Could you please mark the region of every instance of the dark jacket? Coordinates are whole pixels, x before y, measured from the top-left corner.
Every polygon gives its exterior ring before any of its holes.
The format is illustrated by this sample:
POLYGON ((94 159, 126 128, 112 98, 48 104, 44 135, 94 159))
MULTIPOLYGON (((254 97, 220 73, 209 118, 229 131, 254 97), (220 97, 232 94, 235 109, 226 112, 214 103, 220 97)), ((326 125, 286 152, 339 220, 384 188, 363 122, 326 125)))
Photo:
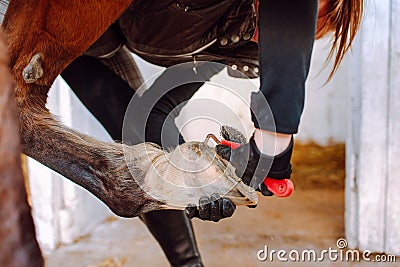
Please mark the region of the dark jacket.
MULTIPOLYGON (((229 65, 251 77, 258 77, 258 45, 254 42, 250 41, 256 31, 256 17, 255 0, 136 0, 95 44, 85 54, 100 57, 106 57, 112 55, 120 46, 125 45, 133 52, 153 64, 168 67, 179 63, 191 61, 216 61, 229 65)), ((230 68, 231 75, 236 76, 230 68)))

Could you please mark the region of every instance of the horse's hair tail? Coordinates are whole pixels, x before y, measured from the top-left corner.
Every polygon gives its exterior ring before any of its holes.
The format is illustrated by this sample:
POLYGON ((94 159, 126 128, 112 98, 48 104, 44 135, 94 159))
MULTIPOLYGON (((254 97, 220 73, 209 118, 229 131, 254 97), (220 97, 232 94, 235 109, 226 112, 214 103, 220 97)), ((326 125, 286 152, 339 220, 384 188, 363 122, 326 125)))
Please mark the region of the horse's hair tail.
POLYGON ((337 70, 345 54, 349 49, 360 27, 364 7, 363 0, 328 0, 325 12, 321 12, 318 20, 317 35, 317 39, 322 37, 332 32, 332 44, 331 49, 327 58, 327 61, 331 61, 335 54, 333 67, 327 81, 329 81, 337 70))

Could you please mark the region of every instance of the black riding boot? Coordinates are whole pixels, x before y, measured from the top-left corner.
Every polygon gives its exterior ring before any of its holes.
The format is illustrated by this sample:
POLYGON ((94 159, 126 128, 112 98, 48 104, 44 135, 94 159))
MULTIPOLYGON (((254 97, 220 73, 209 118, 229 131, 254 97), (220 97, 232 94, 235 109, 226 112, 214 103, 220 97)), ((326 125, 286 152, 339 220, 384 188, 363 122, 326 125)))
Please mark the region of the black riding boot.
MULTIPOLYGON (((192 224, 183 211, 175 210, 165 210, 161 211, 153 211, 139 216, 157 240, 167 257, 172 267, 199 267, 203 266, 197 247, 194 235, 192 224)), ((180 134, 175 124, 175 118, 178 116, 183 104, 192 97, 193 94, 201 87, 203 83, 192 83, 180 86, 162 96, 151 111, 148 118, 146 127, 145 136, 145 141, 156 143, 165 147, 174 147, 184 142, 183 138, 180 134)), ((149 90, 149 92, 155 91, 158 92, 163 90, 157 86, 158 79, 149 90)))
MULTIPOLYGON (((70 64, 63 72, 62 76, 85 106, 89 109, 110 134, 114 140, 121 140, 123 120, 127 106, 135 91, 126 83, 96 59, 86 56, 82 56, 70 64)), ((191 222, 185 215, 183 211, 169 210, 164 210, 160 211, 155 211, 144 214, 140 217, 157 240, 172 266, 176 267, 197 266, 203 266, 198 250, 191 222)))
POLYGON ((186 216, 183 211, 175 210, 162 210, 160 211, 153 211, 140 216, 141 219, 146 225, 158 242, 162 248, 172 267, 202 267, 203 265, 198 251, 196 242, 191 222, 186 216))

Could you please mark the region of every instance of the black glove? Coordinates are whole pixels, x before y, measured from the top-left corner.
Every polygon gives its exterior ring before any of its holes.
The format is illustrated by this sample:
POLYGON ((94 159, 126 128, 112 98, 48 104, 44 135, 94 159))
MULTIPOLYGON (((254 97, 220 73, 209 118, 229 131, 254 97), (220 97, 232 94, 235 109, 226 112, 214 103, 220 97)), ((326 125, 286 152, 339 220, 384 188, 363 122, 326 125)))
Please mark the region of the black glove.
POLYGON ((187 206, 185 212, 188 218, 192 219, 194 217, 198 217, 199 219, 212 221, 217 222, 221 219, 231 217, 236 209, 236 205, 228 198, 221 197, 217 194, 212 194, 210 198, 206 196, 201 197, 199 201, 199 207, 194 204, 187 206))
MULTIPOLYGON (((241 145, 240 147, 234 150, 227 146, 223 145, 216 145, 216 152, 225 159, 229 161, 236 169, 236 175, 242 178, 243 182, 259 191, 266 196, 272 196, 273 194, 265 185, 263 182, 266 177, 277 179, 290 179, 290 175, 292 171, 290 162, 293 148, 293 137, 287 149, 280 154, 274 157, 261 154, 257 147, 253 136, 252 136, 249 143, 241 145)), ((237 141, 230 139, 232 135, 227 135, 221 130, 222 137, 227 140, 237 142, 237 141)))

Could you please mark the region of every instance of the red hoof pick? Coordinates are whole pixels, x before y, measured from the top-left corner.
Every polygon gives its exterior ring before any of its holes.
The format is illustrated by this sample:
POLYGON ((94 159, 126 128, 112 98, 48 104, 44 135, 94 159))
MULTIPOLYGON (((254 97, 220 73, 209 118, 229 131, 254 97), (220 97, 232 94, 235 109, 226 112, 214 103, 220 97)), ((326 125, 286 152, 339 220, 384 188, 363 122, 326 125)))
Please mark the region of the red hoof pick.
MULTIPOLYGON (((287 197, 291 195, 294 190, 294 186, 291 180, 287 179, 284 179, 280 180, 267 177, 264 179, 264 183, 270 192, 271 191, 275 196, 280 197, 287 197)), ((221 140, 220 144, 230 147, 232 149, 236 149, 241 145, 239 144, 231 141, 225 140, 221 140)))

